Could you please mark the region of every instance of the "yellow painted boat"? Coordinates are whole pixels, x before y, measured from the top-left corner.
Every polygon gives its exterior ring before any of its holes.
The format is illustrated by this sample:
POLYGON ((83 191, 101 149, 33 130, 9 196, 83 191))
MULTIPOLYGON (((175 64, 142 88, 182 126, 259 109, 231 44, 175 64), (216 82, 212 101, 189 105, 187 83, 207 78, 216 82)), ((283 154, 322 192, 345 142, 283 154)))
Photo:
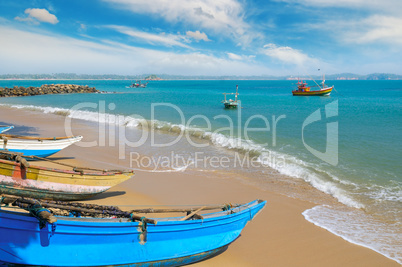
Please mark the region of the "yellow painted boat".
POLYGON ((325 78, 323 78, 323 80, 321 84, 321 86, 317 84, 319 88, 319 90, 311 90, 311 87, 317 87, 315 86, 307 86, 307 83, 302 80, 299 80, 297 84, 297 89, 292 91, 293 96, 329 96, 333 90, 334 86, 330 86, 330 87, 325 85, 325 78))
POLYGON ((329 87, 328 87, 318 90, 311 90, 308 88, 304 89, 300 89, 292 91, 292 94, 295 96, 329 96, 333 89, 333 86, 329 87))
POLYGON ((0 194, 9 194, 28 197, 58 200, 80 200, 88 198, 101 193, 118 184, 130 179, 135 174, 131 171, 124 172, 118 171, 97 171, 85 172, 79 169, 71 170, 64 170, 35 166, 24 167, 23 164, 12 161, 0 159, 0 194))

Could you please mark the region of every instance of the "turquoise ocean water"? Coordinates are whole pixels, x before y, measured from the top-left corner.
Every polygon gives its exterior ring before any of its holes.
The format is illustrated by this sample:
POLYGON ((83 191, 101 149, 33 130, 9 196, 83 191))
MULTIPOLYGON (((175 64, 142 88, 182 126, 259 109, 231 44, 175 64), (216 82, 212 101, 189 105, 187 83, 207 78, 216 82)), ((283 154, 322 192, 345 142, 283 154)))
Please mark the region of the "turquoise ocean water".
POLYGON ((0 87, 27 86, 39 86, 43 84, 58 83, 87 85, 110 93, 98 94, 52 95, 16 98, 0 98, 0 104, 15 107, 59 114, 89 121, 99 121, 109 124, 117 124, 126 128, 127 134, 140 135, 142 131, 155 130, 155 144, 173 144, 165 146, 152 145, 149 139, 142 145, 136 146, 133 150, 145 155, 174 158, 179 156, 185 160, 168 164, 150 166, 156 170, 163 171, 191 169, 197 171, 209 170, 223 172, 229 169, 241 172, 262 187, 269 182, 269 174, 274 172, 298 180, 304 180, 319 190, 334 197, 341 205, 335 207, 324 203, 302 213, 306 219, 354 243, 369 247, 401 263, 402 259, 402 140, 402 81, 326 81, 330 85, 335 85, 335 90, 329 97, 295 97, 290 93, 296 81, 151 81, 146 88, 126 88, 131 81, 0 81, 0 87), (224 92, 234 92, 238 84, 242 108, 235 110, 224 110, 222 102, 224 92), (217 163, 210 160, 215 156, 229 159, 230 163, 217 163), (238 164, 245 158, 252 159, 256 166, 238 164), (70 111, 75 106, 78 112, 70 111))

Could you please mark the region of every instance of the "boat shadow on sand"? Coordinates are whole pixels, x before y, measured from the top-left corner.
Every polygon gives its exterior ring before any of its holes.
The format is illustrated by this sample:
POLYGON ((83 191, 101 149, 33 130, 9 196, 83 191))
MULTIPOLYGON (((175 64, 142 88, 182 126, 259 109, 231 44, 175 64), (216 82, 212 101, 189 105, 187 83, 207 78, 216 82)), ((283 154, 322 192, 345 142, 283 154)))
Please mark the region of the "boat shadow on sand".
MULTIPOLYGON (((76 158, 74 157, 50 157, 46 158, 52 161, 56 161, 69 160, 73 160, 76 158)), ((29 159, 29 161, 43 161, 43 159, 39 159, 33 158, 34 159, 29 159)), ((53 164, 57 164, 57 162, 56 162, 53 164)))
POLYGON ((0 121, 0 125, 13 125, 14 127, 14 128, 7 131, 7 134, 20 135, 39 136, 37 129, 39 128, 35 127, 31 127, 22 125, 11 124, 8 122, 0 121))
POLYGON ((122 196, 120 195, 124 195, 127 193, 124 191, 107 191, 92 197, 86 200, 97 200, 106 199, 111 197, 122 196))

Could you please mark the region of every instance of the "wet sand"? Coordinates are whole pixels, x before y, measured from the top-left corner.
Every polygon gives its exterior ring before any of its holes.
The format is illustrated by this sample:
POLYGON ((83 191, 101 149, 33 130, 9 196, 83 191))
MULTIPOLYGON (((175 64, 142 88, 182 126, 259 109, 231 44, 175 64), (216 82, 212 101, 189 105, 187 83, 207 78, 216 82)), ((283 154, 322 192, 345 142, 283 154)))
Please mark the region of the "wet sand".
MULTIPOLYGON (((143 206, 158 205, 174 206, 179 205, 191 205, 234 203, 243 203, 258 199, 268 200, 264 210, 247 225, 239 238, 229 246, 225 252, 211 259, 192 265, 195 266, 349 266, 400 266, 399 264, 374 251, 367 248, 352 244, 329 232, 312 224, 304 219, 302 212, 315 206, 312 202, 288 197, 277 193, 266 188, 261 189, 251 184, 242 183, 240 179, 232 175, 227 177, 183 172, 162 173, 137 170, 133 178, 88 201, 95 203, 113 205, 139 205, 143 206)), ((0 122, 16 125, 16 130, 21 129, 21 134, 37 134, 41 136, 65 136, 64 125, 65 117, 49 114, 0 107, 0 122)), ((130 162, 118 159, 117 147, 97 146, 85 148, 73 145, 51 157, 61 161, 77 165, 100 168, 114 168, 119 167, 126 170, 130 162)), ((85 122, 73 121, 73 134, 85 136, 83 141, 92 141, 97 139, 97 127, 85 122)))

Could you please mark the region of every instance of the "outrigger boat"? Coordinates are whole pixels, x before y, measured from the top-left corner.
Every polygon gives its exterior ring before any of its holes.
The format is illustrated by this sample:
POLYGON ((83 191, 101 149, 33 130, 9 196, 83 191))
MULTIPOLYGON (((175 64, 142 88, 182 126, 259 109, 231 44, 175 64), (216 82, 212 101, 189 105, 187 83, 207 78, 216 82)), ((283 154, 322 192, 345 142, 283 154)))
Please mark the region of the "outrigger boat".
POLYGON ((76 167, 66 164, 54 162, 54 163, 72 167, 72 170, 64 170, 30 165, 20 153, 0 152, 0 193, 29 197, 59 200, 82 200, 99 194, 122 182, 127 180, 134 175, 132 171, 110 171, 76 167))
POLYGON ((11 135, 5 134, 0 134, 0 151, 6 151, 22 153, 26 156, 30 156, 47 157, 54 154, 67 147, 74 143, 78 142, 84 137, 80 136, 56 137, 47 138, 28 136, 11 135))
POLYGON ((200 261, 214 256, 224 251, 232 242, 236 240, 245 226, 250 221, 264 208, 266 201, 256 200, 246 204, 238 205, 224 205, 212 207, 207 206, 190 209, 181 209, 159 210, 155 209, 135 210, 125 212, 114 206, 99 206, 91 204, 77 203, 64 203, 11 197, 3 195, 0 202, 3 206, 0 210, 0 260, 8 264, 20 264, 24 266, 109 266, 113 265, 136 266, 180 266, 200 261), (159 218, 148 218, 139 214, 152 212, 188 212, 186 216, 159 218), (198 213, 219 208, 221 211, 202 214, 198 213), (31 212, 28 213, 20 209, 15 211, 16 206, 31 212), (102 218, 94 218, 95 214, 102 214, 102 218), (56 215, 70 213, 70 217, 65 215, 56 215), (71 217, 79 213, 80 217, 71 217))
POLYGON ((236 93, 223 93, 224 97, 224 100, 221 102, 223 103, 225 108, 229 109, 233 108, 237 108, 239 103, 240 103, 240 100, 238 100, 238 94, 239 96, 238 89, 238 85, 236 85, 236 93), (228 95, 235 95, 235 100, 229 99, 228 101, 226 97, 228 95))
POLYGON ((0 133, 2 133, 14 128, 14 126, 2 125, 0 125, 0 133))
POLYGON ((127 87, 130 88, 145 88, 149 82, 143 83, 142 83, 140 79, 138 82, 138 80, 134 83, 133 83, 129 86, 127 87))
POLYGON ((307 86, 307 83, 302 80, 298 80, 297 86, 297 90, 292 91, 293 96, 329 96, 332 91, 334 87, 335 86, 330 86, 325 85, 325 78, 323 78, 321 85, 317 84, 316 86, 307 86), (318 87, 321 89, 317 90, 311 90, 311 87, 318 87))

